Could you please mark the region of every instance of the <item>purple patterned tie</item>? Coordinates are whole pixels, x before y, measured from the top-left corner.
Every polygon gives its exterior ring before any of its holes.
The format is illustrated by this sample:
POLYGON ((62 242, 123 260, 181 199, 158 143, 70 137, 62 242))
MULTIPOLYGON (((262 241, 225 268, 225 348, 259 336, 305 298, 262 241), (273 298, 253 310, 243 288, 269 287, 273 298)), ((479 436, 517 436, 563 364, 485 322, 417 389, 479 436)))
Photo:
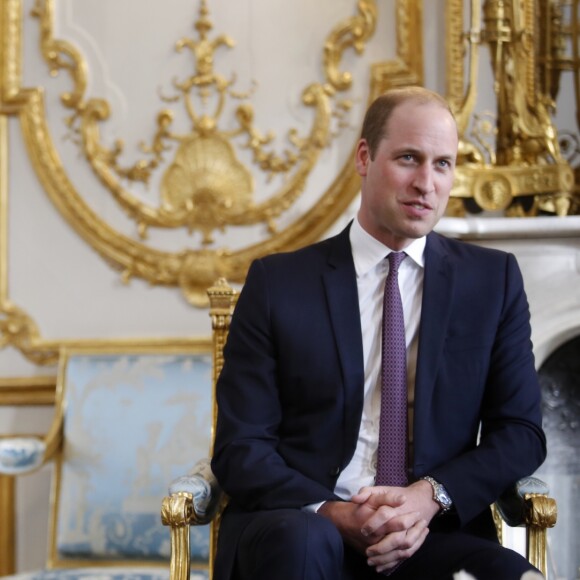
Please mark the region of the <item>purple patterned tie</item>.
POLYGON ((389 263, 389 271, 385 286, 383 308, 381 391, 381 405, 379 439, 377 464, 376 485, 407 486, 407 391, 406 368, 406 346, 403 308, 398 283, 398 270, 400 263, 407 257, 404 252, 391 252, 388 257, 389 263))

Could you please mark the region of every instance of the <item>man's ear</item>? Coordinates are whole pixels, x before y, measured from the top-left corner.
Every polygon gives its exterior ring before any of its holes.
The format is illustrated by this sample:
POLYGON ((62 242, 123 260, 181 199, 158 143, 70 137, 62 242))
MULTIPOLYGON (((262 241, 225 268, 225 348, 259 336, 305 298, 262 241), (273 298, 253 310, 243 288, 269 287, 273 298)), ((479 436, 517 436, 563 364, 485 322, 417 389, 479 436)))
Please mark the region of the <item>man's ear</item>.
POLYGON ((366 139, 360 139, 358 143, 356 148, 355 159, 355 164, 357 172, 362 177, 366 176, 367 172, 368 164, 371 160, 370 155, 370 150, 366 139))

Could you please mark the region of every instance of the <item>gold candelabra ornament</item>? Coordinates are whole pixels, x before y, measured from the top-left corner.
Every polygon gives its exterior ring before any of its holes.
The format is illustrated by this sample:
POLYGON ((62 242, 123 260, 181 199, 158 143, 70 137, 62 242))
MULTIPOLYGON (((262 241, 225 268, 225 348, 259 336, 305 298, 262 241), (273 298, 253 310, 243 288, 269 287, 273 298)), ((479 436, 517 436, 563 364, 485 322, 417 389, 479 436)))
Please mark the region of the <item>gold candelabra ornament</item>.
POLYGON ((580 202, 580 124, 580 0, 542 0, 539 5, 541 22, 546 24, 541 27, 539 40, 540 46, 538 59, 541 87, 543 91, 557 101, 560 91, 562 74, 567 73, 572 73, 572 84, 574 93, 576 128, 569 127, 560 131, 558 136, 561 150, 563 155, 573 167, 575 177, 574 196, 577 213, 580 202))
MULTIPOLYGON (((448 46, 448 94, 457 117, 460 133, 460 150, 456 181, 452 194, 454 201, 450 205, 450 213, 463 216, 466 211, 477 212, 485 211, 502 212, 509 216, 537 215, 542 212, 563 216, 574 212, 578 206, 574 191, 574 176, 572 168, 562 154, 558 137, 551 115, 554 110, 554 100, 538 77, 539 39, 545 37, 537 32, 555 23, 541 18, 536 8, 544 0, 485 0, 482 8, 480 0, 471 0, 471 23, 469 32, 452 32, 448 46), (483 44, 488 47, 491 59, 494 93, 497 105, 495 118, 489 114, 474 113, 476 100, 480 48, 483 44), (467 89, 463 88, 465 52, 466 47, 469 54, 469 83, 467 89)), ((450 32, 463 20, 463 2, 451 0, 447 23, 450 32)))

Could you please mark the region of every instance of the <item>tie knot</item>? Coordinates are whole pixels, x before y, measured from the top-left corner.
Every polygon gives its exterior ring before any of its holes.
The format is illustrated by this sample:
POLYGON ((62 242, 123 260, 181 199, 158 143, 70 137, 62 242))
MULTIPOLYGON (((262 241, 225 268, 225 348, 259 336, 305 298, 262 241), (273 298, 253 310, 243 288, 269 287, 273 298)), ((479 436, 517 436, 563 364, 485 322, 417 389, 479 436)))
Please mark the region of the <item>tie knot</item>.
POLYGON ((391 252, 388 256, 390 271, 397 273, 399 267, 401 263, 408 255, 404 252, 391 252))

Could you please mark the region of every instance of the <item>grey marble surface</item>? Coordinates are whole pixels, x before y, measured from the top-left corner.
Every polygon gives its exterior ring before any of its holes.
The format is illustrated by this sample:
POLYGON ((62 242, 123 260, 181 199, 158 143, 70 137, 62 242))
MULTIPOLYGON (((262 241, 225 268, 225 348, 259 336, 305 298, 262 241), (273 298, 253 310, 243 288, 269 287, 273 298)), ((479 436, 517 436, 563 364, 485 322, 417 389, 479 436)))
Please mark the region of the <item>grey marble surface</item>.
POLYGON ((550 495, 558 501, 558 521, 555 528, 549 531, 549 564, 551 573, 550 580, 580 580, 580 337, 576 337, 559 348, 545 361, 540 370, 540 378, 543 396, 543 421, 548 441, 548 456, 544 464, 536 474, 550 486, 550 495))

